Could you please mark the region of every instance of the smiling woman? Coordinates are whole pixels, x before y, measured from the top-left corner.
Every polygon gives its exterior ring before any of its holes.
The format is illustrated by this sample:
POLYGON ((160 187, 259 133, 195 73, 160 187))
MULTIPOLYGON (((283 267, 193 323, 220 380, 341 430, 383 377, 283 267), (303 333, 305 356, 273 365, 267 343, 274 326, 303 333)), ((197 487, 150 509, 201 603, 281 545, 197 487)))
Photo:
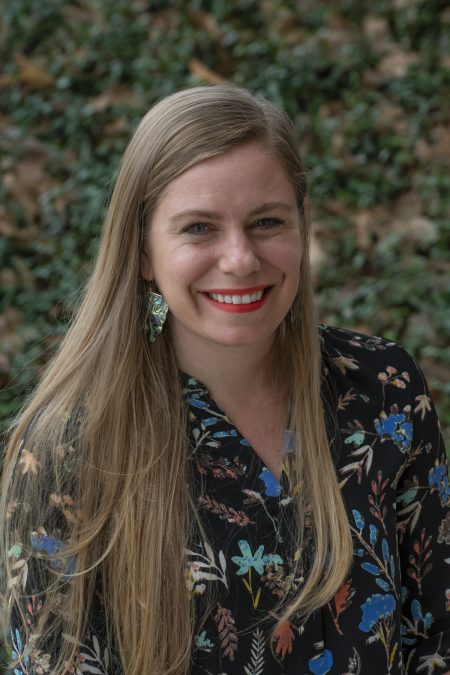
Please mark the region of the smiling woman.
POLYGON ((95 269, 72 328, 10 436, 2 494, 3 553, 7 584, 4 592, 10 612, 7 632, 16 674, 58 673, 283 675, 316 674, 445 673, 448 669, 450 641, 446 563, 449 553, 450 489, 436 415, 419 367, 401 347, 383 339, 316 324, 309 261, 310 224, 306 215, 306 179, 289 120, 274 104, 243 89, 218 86, 187 89, 162 100, 143 118, 125 153, 106 219, 95 269))
POLYGON ((171 333, 179 361, 186 372, 202 375, 213 366, 221 346, 251 347, 252 358, 269 352, 277 330, 293 303, 298 290, 301 252, 301 219, 294 187, 281 160, 264 142, 256 140, 244 143, 221 154, 199 162, 171 181, 164 191, 153 214, 143 266, 143 276, 149 281, 154 281, 171 309, 171 333), (205 350, 212 354, 213 363, 205 363, 205 350), (197 363, 201 363, 203 372, 199 373, 197 363))

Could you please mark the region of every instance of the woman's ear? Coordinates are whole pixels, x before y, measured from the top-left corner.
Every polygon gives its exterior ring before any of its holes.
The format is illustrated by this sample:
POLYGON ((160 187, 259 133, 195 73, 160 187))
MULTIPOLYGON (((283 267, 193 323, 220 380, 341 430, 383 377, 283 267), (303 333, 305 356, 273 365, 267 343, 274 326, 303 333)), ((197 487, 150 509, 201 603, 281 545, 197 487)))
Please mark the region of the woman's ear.
POLYGON ((141 263, 141 276, 148 281, 152 281, 154 277, 151 262, 150 257, 147 251, 143 251, 141 254, 140 265, 141 263))

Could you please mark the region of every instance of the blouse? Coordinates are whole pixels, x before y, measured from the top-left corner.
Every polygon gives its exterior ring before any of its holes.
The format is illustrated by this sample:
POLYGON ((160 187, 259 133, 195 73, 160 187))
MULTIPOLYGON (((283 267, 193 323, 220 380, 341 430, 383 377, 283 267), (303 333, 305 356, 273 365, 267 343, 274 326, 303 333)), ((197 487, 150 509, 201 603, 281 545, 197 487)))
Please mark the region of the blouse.
MULTIPOLYGON (((411 356, 399 345, 388 340, 338 328, 319 326, 323 369, 322 392, 325 409, 335 421, 328 426, 330 448, 347 512, 354 545, 353 563, 347 579, 326 606, 304 618, 294 616, 276 627, 280 599, 296 596, 308 571, 308 555, 300 556, 292 536, 295 513, 289 469, 292 437, 285 431, 282 477, 278 481, 197 378, 182 373, 183 396, 188 407, 190 484, 206 540, 195 535, 186 552, 187 582, 199 619, 192 652, 191 675, 412 675, 450 674, 450 490, 445 451, 436 414, 423 374, 411 356), (205 620, 204 615, 209 590, 215 602, 205 620)), ((112 645, 108 645, 96 619, 96 630, 85 634, 72 672, 120 675, 122 671, 112 645)), ((24 653, 24 669, 15 668, 14 675, 35 675, 52 671, 52 657, 27 644, 13 620, 11 627, 13 654, 24 653)), ((18 575, 47 556, 49 560, 63 543, 47 528, 45 534, 31 535, 31 552, 25 560, 20 546, 8 554, 17 560, 18 575)), ((30 625, 35 625, 42 606, 30 573, 25 584, 30 596, 23 607, 30 625)), ((20 463, 24 472, 34 466, 24 447, 20 463)), ((305 515, 306 541, 314 518, 314 512, 305 515)))

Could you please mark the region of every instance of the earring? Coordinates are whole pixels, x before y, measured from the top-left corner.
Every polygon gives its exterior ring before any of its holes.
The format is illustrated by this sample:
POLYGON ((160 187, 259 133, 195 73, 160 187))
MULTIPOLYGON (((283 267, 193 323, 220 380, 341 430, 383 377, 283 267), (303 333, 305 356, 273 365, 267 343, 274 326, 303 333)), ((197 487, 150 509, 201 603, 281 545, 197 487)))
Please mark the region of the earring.
POLYGON ((158 334, 161 333, 164 323, 167 317, 168 310, 168 306, 162 295, 150 290, 147 293, 147 330, 149 342, 153 344, 156 340, 158 334))
POLYGON ((300 317, 300 310, 298 297, 296 297, 289 311, 288 316, 289 321, 291 329, 295 331, 297 329, 300 317))

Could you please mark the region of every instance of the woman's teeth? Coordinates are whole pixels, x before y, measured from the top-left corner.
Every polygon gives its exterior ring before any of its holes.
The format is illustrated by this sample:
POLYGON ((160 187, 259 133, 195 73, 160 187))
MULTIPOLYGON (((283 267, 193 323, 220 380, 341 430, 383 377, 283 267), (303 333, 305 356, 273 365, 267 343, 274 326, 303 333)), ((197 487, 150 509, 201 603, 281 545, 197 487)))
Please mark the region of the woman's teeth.
POLYGON ((263 290, 261 290, 251 294, 237 295, 225 295, 213 293, 208 293, 209 297, 210 297, 217 302, 229 304, 249 304, 258 301, 262 298, 263 294, 263 290))

